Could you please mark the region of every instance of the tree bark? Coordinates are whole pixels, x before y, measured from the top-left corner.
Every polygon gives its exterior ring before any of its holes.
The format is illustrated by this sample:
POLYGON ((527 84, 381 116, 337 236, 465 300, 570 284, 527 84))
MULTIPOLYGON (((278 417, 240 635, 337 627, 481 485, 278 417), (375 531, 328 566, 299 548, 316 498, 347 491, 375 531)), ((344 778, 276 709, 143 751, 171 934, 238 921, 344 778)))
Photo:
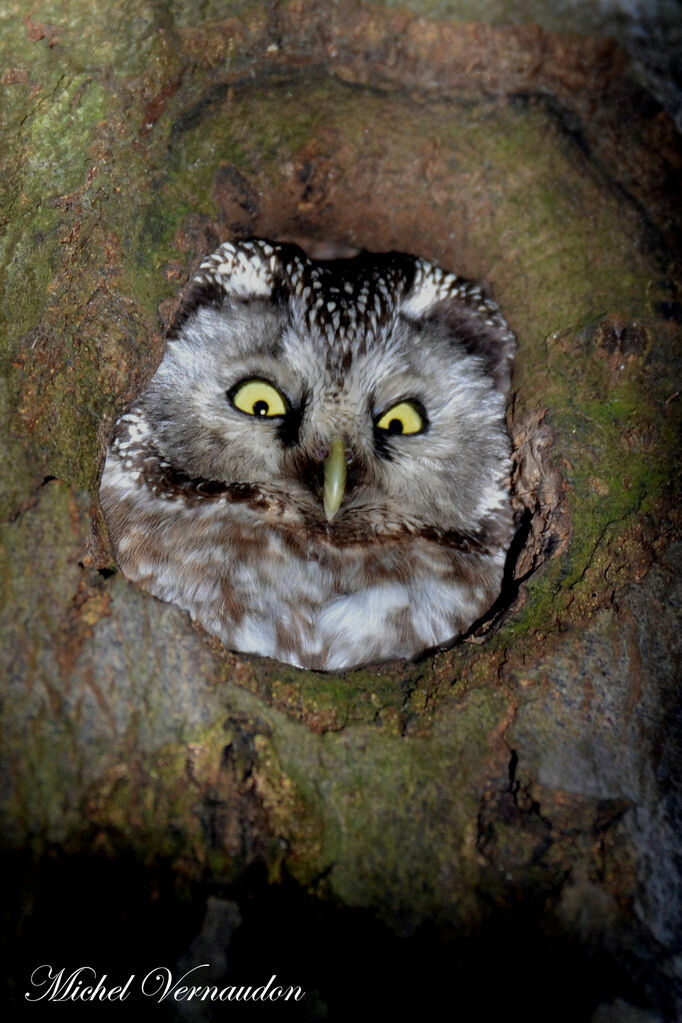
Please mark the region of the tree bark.
MULTIPOLYGON (((310 966, 281 980, 308 985, 307 1018, 338 1018, 353 1002, 342 955, 364 977, 363 950, 381 970, 402 966, 427 992, 476 989, 479 1007, 521 1006, 529 1019, 673 1021, 682 918, 680 877, 679 572, 681 550, 678 482, 680 293, 680 147, 671 120, 633 78, 628 60, 609 40, 520 24, 430 20, 391 6, 319 2, 187 6, 112 0, 104 12, 78 0, 23 18, 11 3, 2 42, 4 99, 2 416, 7 462, 0 478, 2 593, 2 825, 9 875, 4 914, 13 967, 9 992, 19 1019, 28 976, 51 946, 74 967, 87 946, 113 971, 106 929, 133 942, 112 960, 122 973, 139 969, 135 927, 177 962, 196 934, 195 955, 214 955, 216 977, 230 936, 245 964, 261 948, 266 981, 288 941, 302 942, 310 966), (198 260, 221 240, 246 236, 324 239, 370 249, 411 251, 469 277, 486 279, 520 341, 508 424, 516 446, 514 491, 520 526, 502 601, 492 617, 456 648, 423 661, 326 676, 228 652, 175 608, 149 597, 116 573, 96 496, 103 455, 114 421, 150 377, 162 354, 162 330, 198 260), (60 951, 54 913, 72 914, 80 926, 60 951), (102 917, 87 910, 104 883, 116 893, 102 917)), ((400 1005, 410 992, 374 988, 375 1006, 400 1005)))

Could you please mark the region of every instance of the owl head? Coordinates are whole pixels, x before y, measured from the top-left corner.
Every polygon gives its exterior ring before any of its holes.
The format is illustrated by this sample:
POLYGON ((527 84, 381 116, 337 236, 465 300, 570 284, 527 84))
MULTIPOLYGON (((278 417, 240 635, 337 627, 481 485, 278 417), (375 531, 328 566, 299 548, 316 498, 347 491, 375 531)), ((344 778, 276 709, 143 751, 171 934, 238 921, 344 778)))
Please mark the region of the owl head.
POLYGON ((346 544, 398 533, 477 536, 485 522, 491 530, 502 511, 508 521, 503 481, 509 471, 509 445, 504 419, 515 340, 494 302, 483 293, 482 288, 419 259, 392 252, 316 263, 295 246, 256 241, 224 244, 200 266, 171 332, 164 358, 141 402, 161 458, 184 478, 257 491, 271 515, 313 534, 346 544))

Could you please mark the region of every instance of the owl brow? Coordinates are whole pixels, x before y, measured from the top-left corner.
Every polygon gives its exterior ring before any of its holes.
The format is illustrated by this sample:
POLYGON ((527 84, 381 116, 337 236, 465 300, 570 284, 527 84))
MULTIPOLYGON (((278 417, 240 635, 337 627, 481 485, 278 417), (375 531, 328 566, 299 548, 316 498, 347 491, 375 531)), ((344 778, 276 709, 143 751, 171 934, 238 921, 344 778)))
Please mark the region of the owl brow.
POLYGON ((261 349, 257 354, 261 354, 271 358, 280 358, 284 352, 284 336, 287 326, 287 322, 280 322, 272 332, 272 336, 268 338, 268 344, 261 349))

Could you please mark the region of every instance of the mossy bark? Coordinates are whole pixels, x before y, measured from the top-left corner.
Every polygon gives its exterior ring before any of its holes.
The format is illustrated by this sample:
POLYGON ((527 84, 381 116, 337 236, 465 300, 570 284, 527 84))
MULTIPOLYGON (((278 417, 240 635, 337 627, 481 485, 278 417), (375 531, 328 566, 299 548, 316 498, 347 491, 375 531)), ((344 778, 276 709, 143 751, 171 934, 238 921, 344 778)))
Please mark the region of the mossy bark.
POLYGON ((612 985, 586 995, 584 1010, 623 994, 665 1016, 673 1013, 673 974, 682 919, 678 866, 680 749, 674 681, 679 624, 679 490, 675 485, 679 407, 679 220, 674 203, 682 159, 669 119, 630 78, 626 58, 604 39, 550 33, 532 25, 429 21, 391 5, 288 3, 189 6, 121 1, 98 5, 54 1, 27 18, 18 4, 7 4, 2 37, 4 109, 2 287, 3 330, 1 413, 7 459, 1 478, 3 835, 8 850, 31 849, 38 864, 53 850, 167 865, 177 884, 236 884, 251 864, 263 863, 272 886, 289 877, 321 903, 363 908, 401 934, 435 922, 472 941, 486 923, 525 906, 538 932, 562 936, 616 965, 612 985), (229 653, 171 606, 161 604, 116 575, 96 498, 103 451, 114 420, 150 376, 161 356, 163 325, 197 260, 221 239, 250 234, 279 238, 326 238, 362 247, 411 251, 490 284, 520 342, 509 421, 516 448, 515 494, 522 528, 503 607, 469 641, 418 664, 394 664, 333 678, 229 653))

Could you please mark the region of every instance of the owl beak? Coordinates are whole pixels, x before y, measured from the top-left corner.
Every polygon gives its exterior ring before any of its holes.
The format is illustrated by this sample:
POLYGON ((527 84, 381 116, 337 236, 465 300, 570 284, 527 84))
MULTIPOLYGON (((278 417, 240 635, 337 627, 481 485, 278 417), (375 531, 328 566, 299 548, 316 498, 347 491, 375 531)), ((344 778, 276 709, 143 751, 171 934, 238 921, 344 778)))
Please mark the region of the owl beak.
POLYGON ((324 461, 323 503, 327 519, 330 523, 336 514, 343 500, 346 485, 347 467, 344 441, 339 437, 335 437, 331 443, 328 454, 324 461))

